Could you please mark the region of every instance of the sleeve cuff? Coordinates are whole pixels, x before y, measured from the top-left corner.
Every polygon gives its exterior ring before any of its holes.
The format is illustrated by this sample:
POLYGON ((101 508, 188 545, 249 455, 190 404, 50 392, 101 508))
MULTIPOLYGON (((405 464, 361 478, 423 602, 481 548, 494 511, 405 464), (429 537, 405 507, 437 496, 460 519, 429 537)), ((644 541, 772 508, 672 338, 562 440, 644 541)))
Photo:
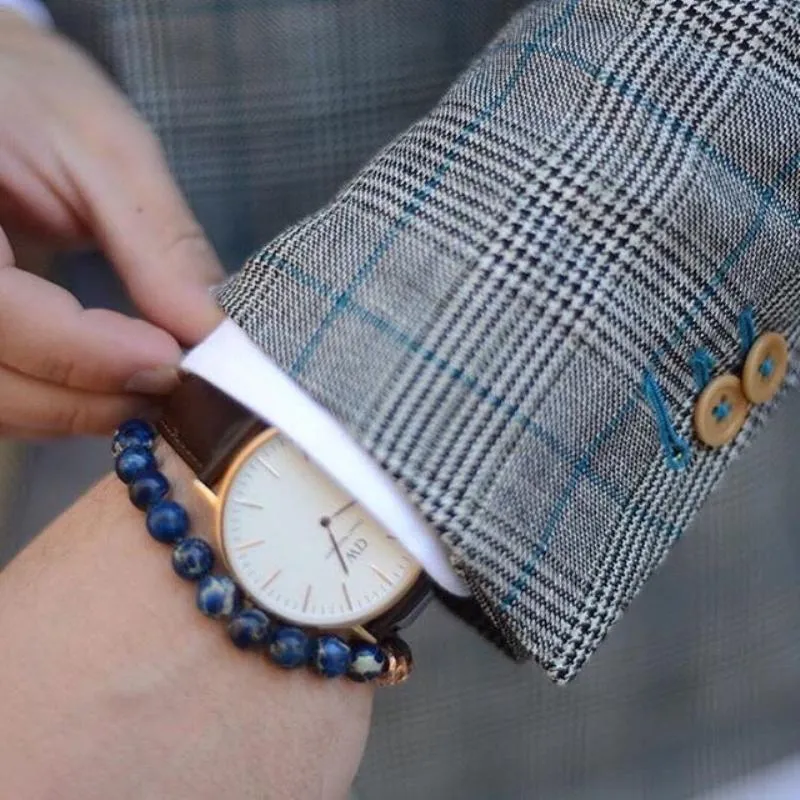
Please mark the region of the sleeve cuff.
POLYGON ((354 441, 339 422, 282 371, 231 320, 226 320, 212 334, 185 357, 182 367, 206 380, 242 404, 259 417, 275 425, 347 491, 405 546, 422 565, 428 575, 446 591, 459 596, 469 596, 469 591, 451 567, 444 547, 419 514, 383 471, 354 441))

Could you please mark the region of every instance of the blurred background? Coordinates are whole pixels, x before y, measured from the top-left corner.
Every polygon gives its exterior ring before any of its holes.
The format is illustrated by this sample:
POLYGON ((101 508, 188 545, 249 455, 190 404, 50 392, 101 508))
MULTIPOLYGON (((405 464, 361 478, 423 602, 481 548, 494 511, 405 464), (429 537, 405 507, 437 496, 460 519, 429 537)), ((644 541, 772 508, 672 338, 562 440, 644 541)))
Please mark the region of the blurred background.
MULTIPOLYGON (((430 608, 409 633, 418 669, 407 686, 379 693, 373 730, 356 788, 360 800, 539 798, 554 800, 688 800, 722 790, 720 797, 799 798, 800 788, 785 760, 800 752, 800 548, 795 487, 800 486, 800 399, 794 395, 743 459, 574 685, 554 688, 535 665, 514 665, 440 608, 430 608), (725 786, 778 764, 771 789, 725 786)), ((108 3, 76 0, 55 0, 48 4, 59 26, 102 61, 161 135, 177 177, 229 269, 235 269, 252 250, 325 202, 376 151, 429 108, 522 2, 452 0, 232 1, 188 0, 108 3)), ((0 562, 4 562, 111 466, 107 441, 75 440, 25 446, 0 441, 0 562)), ((101 257, 80 253, 48 268, 87 305, 127 308, 126 298, 101 257)))

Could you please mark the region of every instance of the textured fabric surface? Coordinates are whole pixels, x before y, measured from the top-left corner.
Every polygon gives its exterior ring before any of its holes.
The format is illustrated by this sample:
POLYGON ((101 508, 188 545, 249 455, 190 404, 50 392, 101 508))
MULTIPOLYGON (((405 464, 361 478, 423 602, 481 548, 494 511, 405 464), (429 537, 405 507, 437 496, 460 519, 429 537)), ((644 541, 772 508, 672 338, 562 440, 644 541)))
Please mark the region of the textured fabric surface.
MULTIPOLYGON (((800 542, 797 529, 797 488, 800 484, 800 425, 800 393, 794 392, 756 443, 734 465, 668 560, 578 679, 566 688, 553 686, 540 671, 509 661, 452 616, 433 606, 408 631, 418 665, 412 681, 399 690, 379 692, 368 747, 356 784, 359 800, 533 800, 696 800, 706 791, 800 752, 800 581, 800 542)), ((28 453, 9 525, 10 541, 0 543, 0 558, 40 529, 94 479, 109 469, 107 440, 65 440, 34 448, 28 453)), ((107 287, 107 273, 96 265, 72 285, 83 299, 98 301, 98 285, 107 287)))
MULTIPOLYGON (((800 400, 794 392, 752 448, 726 472, 726 479, 591 664, 566 690, 552 686, 539 671, 511 663, 450 616, 433 607, 408 631, 419 666, 407 687, 379 694, 368 751, 356 784, 360 800, 426 799, 684 800, 800 749, 800 597, 796 488, 800 485, 800 400)), ((57 0, 50 3, 62 27, 102 58, 166 141, 179 178, 229 265, 300 215, 314 211, 363 162, 432 105, 472 55, 499 29, 507 9, 487 0, 326 0, 152 1, 57 0), (222 50, 233 56, 223 68, 222 50), (335 94, 344 83, 354 90, 335 94)), ((59 441, 28 450, 19 476, 0 557, 5 559, 109 467, 106 441, 59 441)), ((87 305, 121 306, 107 267, 94 262, 67 265, 63 277, 87 305)), ((768 151, 775 145, 763 130, 764 141, 737 144, 730 157, 751 146, 768 151)), ((755 118, 765 120, 793 103, 760 108, 755 118)), ((729 133, 749 120, 725 117, 729 133)), ((591 384, 579 385, 580 400, 594 395, 591 384)), ((768 282, 770 265, 766 259, 757 270, 768 282)), ((657 113, 652 96, 636 101, 657 113)), ((796 132, 784 121, 784 137, 796 132)), ((662 300, 649 313, 669 306, 662 300)), ((610 5, 593 6, 605 15, 610 5)))
POLYGON ((733 445, 712 452, 692 442, 691 415, 697 393, 690 360, 699 347, 709 351, 719 372, 741 369, 738 316, 753 307, 759 327, 783 331, 796 346, 800 289, 797 188, 800 163, 800 17, 789 2, 556 0, 533 4, 515 18, 430 113, 387 147, 325 209, 283 233, 256 255, 220 294, 224 308, 277 362, 332 411, 401 484, 440 532, 483 608, 518 657, 533 655, 558 682, 572 678, 679 536, 739 450, 747 444, 776 404, 756 408, 733 445), (642 390, 645 372, 658 384, 675 432, 665 453, 655 412, 642 390))
MULTIPOLYGON (((677 536, 736 450, 694 451, 689 468, 678 473, 666 467, 651 408, 641 399, 641 372, 649 366, 662 386, 679 432, 687 439, 694 392, 688 360, 698 345, 712 351, 720 369, 738 366, 736 316, 746 304, 755 306, 760 324, 793 333, 796 302, 796 222, 792 205, 795 110, 787 99, 795 89, 796 21, 788 4, 571 2, 532 3, 458 81, 437 109, 392 144, 324 211, 278 237, 225 292, 223 301, 248 332, 328 406, 406 487, 444 536, 483 604, 518 655, 534 654, 558 680, 571 677, 677 536)), ((315 4, 313 13, 295 3, 50 3, 59 24, 99 55, 161 135, 199 215, 229 263, 301 211, 309 211, 396 129, 424 111, 503 17, 468 5, 407 4, 395 15, 369 3, 315 4), (362 44, 351 62, 337 35, 362 44), (280 202, 280 185, 293 185, 296 204, 280 202)), ((742 444, 770 409, 753 413, 742 444)))

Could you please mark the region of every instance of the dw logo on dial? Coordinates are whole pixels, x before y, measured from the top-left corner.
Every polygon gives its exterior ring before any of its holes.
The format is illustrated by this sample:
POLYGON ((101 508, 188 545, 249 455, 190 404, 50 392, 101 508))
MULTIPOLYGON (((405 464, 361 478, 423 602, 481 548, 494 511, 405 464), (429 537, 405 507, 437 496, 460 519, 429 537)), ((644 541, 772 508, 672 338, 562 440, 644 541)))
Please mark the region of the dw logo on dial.
POLYGON ((365 552, 368 547, 368 542, 363 538, 358 538, 348 547, 345 553, 348 562, 354 562, 365 552))

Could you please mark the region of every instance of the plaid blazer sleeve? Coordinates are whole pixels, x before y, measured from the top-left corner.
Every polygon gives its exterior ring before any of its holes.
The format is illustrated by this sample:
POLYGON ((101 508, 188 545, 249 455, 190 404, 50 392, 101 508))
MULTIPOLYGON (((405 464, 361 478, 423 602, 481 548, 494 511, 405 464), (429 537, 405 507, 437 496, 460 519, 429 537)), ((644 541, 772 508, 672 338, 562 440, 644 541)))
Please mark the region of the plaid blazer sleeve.
POLYGON ((405 490, 440 533, 484 616, 514 658, 534 657, 557 682, 572 679, 688 525, 729 464, 761 428, 796 377, 800 278, 800 12, 789 0, 553 0, 535 3, 515 17, 430 113, 384 149, 328 206, 267 244, 222 289, 218 299, 232 318, 298 382, 333 413, 405 490), (778 330, 790 343, 790 365, 784 387, 772 401, 750 407, 742 430, 730 444, 713 449, 699 443, 691 420, 703 380, 725 373, 739 374, 752 336, 778 330))

